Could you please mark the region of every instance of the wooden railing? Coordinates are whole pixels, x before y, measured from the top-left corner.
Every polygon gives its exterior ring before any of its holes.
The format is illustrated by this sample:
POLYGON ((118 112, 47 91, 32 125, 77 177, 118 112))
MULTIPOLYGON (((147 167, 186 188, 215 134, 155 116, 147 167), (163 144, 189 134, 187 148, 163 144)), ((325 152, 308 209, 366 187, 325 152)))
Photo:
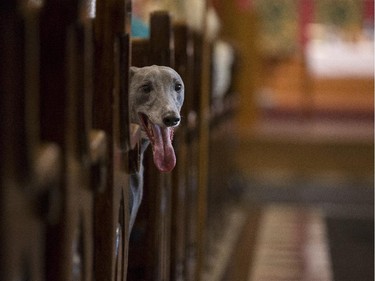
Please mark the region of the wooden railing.
MULTIPOLYGON (((0 107, 1 111, 0 126, 0 201, 0 280, 200 280, 205 257, 208 167, 208 133, 210 118, 209 90, 211 84, 207 57, 209 45, 203 34, 191 30, 185 23, 173 21, 167 12, 155 12, 150 15, 150 39, 132 39, 130 35, 131 0, 63 1, 54 0, 38 1, 18 1, 4 0, 0 5, 0 107), (143 66, 152 64, 171 66, 179 72, 185 83, 185 102, 182 113, 183 122, 176 132, 174 143, 177 156, 177 166, 171 174, 161 174, 155 168, 149 152, 145 153, 144 197, 132 234, 129 233, 130 201, 129 189, 130 175, 139 170, 139 146, 140 130, 137 125, 129 123, 128 98, 129 65, 143 66)), ((220 111, 211 123, 218 124, 220 111)))

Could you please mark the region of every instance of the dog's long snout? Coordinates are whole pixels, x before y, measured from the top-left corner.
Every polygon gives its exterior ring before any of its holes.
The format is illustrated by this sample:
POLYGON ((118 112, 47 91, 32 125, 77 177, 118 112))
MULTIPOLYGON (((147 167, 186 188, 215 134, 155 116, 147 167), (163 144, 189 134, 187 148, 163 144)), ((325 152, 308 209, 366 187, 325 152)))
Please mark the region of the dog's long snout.
POLYGON ((165 126, 170 127, 172 127, 178 125, 180 121, 180 117, 172 113, 167 115, 163 118, 163 123, 164 121, 165 126))

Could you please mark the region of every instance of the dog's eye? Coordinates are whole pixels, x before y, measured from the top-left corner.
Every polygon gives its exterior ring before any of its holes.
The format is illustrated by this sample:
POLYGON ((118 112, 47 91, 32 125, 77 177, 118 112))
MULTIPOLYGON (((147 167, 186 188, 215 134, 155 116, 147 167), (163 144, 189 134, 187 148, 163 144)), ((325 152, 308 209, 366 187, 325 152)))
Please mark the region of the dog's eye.
POLYGON ((142 86, 141 86, 140 90, 141 88, 142 92, 146 93, 150 93, 152 90, 152 86, 150 84, 146 84, 142 86))
POLYGON ((182 84, 178 83, 176 83, 175 86, 175 90, 176 92, 180 92, 182 88, 182 84))

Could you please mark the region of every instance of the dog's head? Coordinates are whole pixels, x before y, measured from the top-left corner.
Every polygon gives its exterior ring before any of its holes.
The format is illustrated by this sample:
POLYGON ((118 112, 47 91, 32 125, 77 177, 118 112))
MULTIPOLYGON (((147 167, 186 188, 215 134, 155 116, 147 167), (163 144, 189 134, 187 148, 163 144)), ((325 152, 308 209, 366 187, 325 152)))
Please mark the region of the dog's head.
POLYGON ((139 124, 144 132, 143 137, 148 138, 152 144, 153 152, 154 162, 158 169, 163 172, 169 172, 174 168, 176 161, 174 150, 172 145, 173 131, 179 124, 181 119, 180 112, 184 98, 184 85, 180 76, 176 71, 168 67, 155 65, 140 68, 134 67, 130 67, 130 89, 129 94, 130 114, 131 122, 139 124))

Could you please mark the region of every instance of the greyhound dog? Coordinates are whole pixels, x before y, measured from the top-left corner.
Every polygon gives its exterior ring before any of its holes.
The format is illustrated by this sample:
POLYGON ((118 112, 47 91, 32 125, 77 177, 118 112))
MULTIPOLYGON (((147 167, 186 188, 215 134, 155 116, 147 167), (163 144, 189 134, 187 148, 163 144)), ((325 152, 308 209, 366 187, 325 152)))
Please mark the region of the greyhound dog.
POLYGON ((180 123, 181 118, 180 113, 184 98, 184 84, 179 74, 170 67, 154 65, 140 68, 134 67, 130 67, 130 88, 129 92, 130 122, 138 124, 141 128, 141 163, 139 172, 131 176, 130 183, 131 189, 130 226, 131 231, 142 199, 143 191, 143 154, 151 142, 154 163, 160 172, 168 172, 172 171, 176 163, 176 158, 172 143, 174 130, 180 123))

